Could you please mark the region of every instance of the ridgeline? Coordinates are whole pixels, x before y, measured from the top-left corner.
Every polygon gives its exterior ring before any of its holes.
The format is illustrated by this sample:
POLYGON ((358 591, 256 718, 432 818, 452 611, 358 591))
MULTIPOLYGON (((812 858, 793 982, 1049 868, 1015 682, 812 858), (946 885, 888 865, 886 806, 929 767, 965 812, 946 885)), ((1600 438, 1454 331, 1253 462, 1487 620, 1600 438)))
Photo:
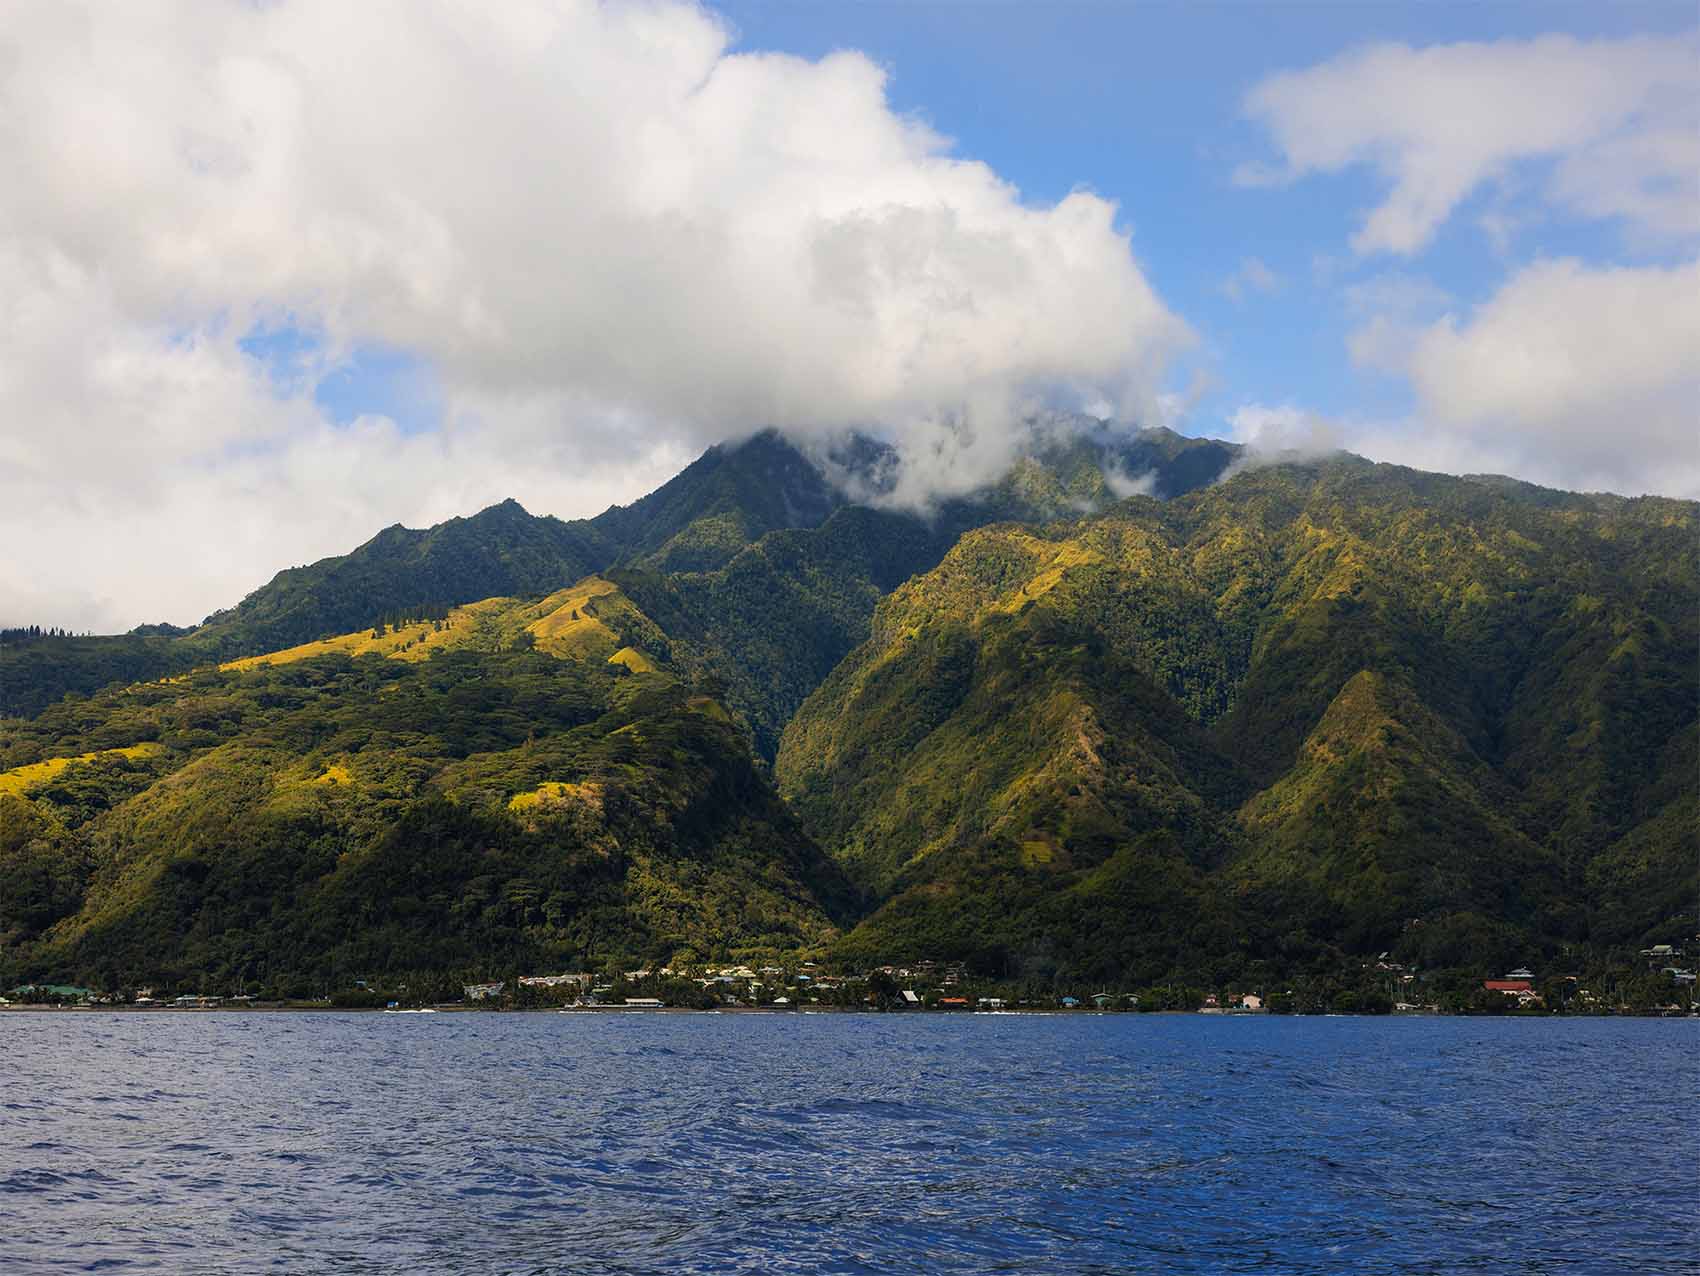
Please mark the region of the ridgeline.
POLYGON ((646 499, 576 523, 532 516, 511 501, 422 532, 392 527, 349 555, 291 570, 199 627, 96 638, 9 632, 0 652, 0 978, 0 982, 295 990, 381 977, 810 957, 840 967, 953 960, 992 980, 1248 985, 1303 977, 1383 953, 1412 968, 1493 971, 1540 959, 1577 970, 1695 935, 1700 604, 1694 503, 1566 494, 1504 480, 1426 474, 1349 457, 1248 467, 1230 444, 1096 428, 1048 445, 987 490, 921 515, 851 503, 814 462, 773 433, 712 451, 646 499), (1117 499, 1115 479, 1132 474, 1153 494, 1117 499))

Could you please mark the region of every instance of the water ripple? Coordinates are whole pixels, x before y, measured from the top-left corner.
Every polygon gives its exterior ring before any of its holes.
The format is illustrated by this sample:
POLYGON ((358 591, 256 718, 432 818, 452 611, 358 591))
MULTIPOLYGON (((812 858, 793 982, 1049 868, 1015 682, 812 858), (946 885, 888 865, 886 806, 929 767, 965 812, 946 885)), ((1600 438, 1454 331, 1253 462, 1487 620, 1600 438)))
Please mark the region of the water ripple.
POLYGON ((1223 1019, 1192 1017, 556 1016, 130 1015, 0 1014, 0 1272, 368 1273, 614 1276, 625 1273, 1239 1273, 1315 1274, 1699 1272, 1694 1191, 1700 1160, 1682 1114, 1700 1088, 1693 1022, 1223 1019))

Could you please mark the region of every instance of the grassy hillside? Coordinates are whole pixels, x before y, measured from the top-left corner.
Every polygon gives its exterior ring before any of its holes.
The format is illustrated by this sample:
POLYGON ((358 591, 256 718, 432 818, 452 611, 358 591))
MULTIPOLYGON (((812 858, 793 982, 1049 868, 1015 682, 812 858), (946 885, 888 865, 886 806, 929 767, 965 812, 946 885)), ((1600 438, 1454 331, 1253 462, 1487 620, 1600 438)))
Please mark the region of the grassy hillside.
POLYGON ((425 660, 319 655, 129 688, 7 724, 0 736, 0 961, 7 977, 61 976, 101 981, 243 980, 291 987, 381 971, 472 972, 624 960, 787 952, 828 940, 848 900, 843 882, 756 772, 746 744, 719 705, 665 674, 632 675, 621 663, 555 659, 540 652, 447 650, 425 660))
POLYGON ((513 649, 534 649, 559 658, 609 660, 656 669, 655 660, 640 649, 665 650, 665 636, 612 581, 592 575, 540 599, 489 598, 449 609, 441 619, 401 621, 222 663, 221 669, 238 670, 285 664, 332 654, 351 656, 375 655, 391 659, 422 661, 444 651, 498 652, 513 649))

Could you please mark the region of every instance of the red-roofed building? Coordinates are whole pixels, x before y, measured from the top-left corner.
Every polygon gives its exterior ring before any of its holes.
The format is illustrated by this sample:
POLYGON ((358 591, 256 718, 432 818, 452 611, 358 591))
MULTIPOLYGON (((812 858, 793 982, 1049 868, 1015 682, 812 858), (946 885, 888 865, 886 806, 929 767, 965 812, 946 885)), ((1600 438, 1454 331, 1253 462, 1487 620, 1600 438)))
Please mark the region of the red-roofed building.
POLYGON ((1485 980, 1483 986, 1486 991, 1496 991, 1510 995, 1528 993, 1532 992, 1532 983, 1528 980, 1485 980))

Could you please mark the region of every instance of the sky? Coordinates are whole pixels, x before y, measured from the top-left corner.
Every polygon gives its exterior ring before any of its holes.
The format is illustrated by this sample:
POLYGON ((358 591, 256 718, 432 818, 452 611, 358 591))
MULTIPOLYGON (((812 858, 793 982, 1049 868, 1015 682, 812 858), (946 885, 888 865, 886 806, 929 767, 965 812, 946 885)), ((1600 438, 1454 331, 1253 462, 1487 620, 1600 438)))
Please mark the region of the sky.
POLYGON ((515 496, 532 512, 582 517, 650 491, 710 445, 774 424, 807 447, 862 429, 889 438, 905 460, 898 498, 917 505, 992 477, 1020 453, 1032 419, 1078 413, 1232 439, 1266 450, 1339 448, 1432 470, 1505 473, 1561 488, 1700 497, 1700 40, 1692 4, 1265 4, 644 2, 399 0, 125 5, 22 0, 0 8, 0 509, 0 621, 112 633, 155 620, 191 624, 293 565, 349 550, 389 524, 426 525, 515 496))

